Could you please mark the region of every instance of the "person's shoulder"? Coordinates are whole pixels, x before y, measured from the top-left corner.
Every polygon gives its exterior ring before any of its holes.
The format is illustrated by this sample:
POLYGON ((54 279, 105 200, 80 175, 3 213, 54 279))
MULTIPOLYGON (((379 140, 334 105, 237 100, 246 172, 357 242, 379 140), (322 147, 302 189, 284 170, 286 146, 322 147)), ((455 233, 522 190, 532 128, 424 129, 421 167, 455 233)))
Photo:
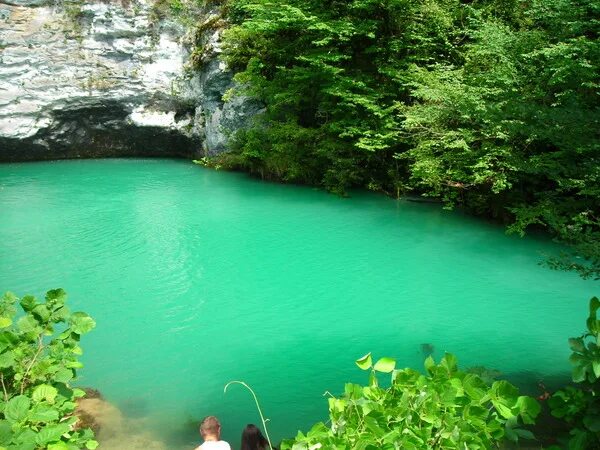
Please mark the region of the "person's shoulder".
POLYGON ((228 442, 220 440, 221 441, 211 441, 205 442, 201 445, 196 448, 195 450, 231 450, 231 448, 228 442))

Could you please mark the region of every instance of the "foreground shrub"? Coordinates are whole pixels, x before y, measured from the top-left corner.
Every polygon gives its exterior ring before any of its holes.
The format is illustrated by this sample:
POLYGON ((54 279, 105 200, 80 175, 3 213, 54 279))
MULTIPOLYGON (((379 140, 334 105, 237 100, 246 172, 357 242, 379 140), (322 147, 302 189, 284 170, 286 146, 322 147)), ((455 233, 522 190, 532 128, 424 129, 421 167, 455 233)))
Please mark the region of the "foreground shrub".
POLYGON ((44 302, 38 302, 34 296, 26 296, 20 299, 10 292, 0 298, 0 382, 2 390, 0 394, 0 449, 15 450, 33 450, 37 449, 60 450, 94 449, 98 446, 91 429, 77 429, 77 417, 73 416, 77 399, 85 395, 83 390, 71 388, 71 382, 76 378, 76 370, 83 366, 77 359, 83 353, 79 344, 80 336, 95 328, 95 322, 87 314, 80 312, 71 313, 65 305, 66 293, 61 289, 48 291, 44 302), (21 306, 21 313, 17 314, 17 305, 21 306))
POLYGON ((518 389, 507 381, 495 381, 489 386, 479 375, 458 370, 456 357, 447 353, 437 365, 430 355, 425 362, 426 375, 411 369, 395 370, 395 361, 389 358, 382 358, 374 364, 369 354, 355 362, 361 369, 370 371, 369 385, 346 384, 343 396, 329 398, 330 426, 318 422, 307 434, 299 432, 294 440, 284 441, 281 448, 295 450, 324 448, 347 449, 421 449, 425 448, 448 449, 487 449, 497 447, 504 440, 516 441, 520 438, 533 438, 533 434, 521 426, 533 424, 540 411, 540 406, 534 398, 519 395, 518 389), (391 373, 390 387, 380 387, 377 377, 377 373, 391 373))
POLYGON ((570 359, 573 367, 572 378, 573 382, 578 384, 578 387, 568 386, 564 389, 557 391, 549 400, 549 405, 553 416, 564 420, 571 428, 569 435, 564 439, 567 447, 574 450, 600 448, 600 321, 597 317, 597 312, 600 307, 600 300, 595 297, 590 300, 589 309, 589 316, 586 323, 588 331, 580 337, 568 339, 572 352, 570 359))

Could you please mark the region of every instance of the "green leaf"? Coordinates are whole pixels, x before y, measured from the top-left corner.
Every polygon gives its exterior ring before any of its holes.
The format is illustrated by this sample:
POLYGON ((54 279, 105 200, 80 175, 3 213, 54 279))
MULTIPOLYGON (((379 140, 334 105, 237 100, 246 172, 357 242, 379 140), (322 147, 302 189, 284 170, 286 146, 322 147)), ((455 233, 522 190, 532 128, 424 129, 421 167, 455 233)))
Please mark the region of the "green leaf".
POLYGON ((363 419, 366 426, 369 431, 377 438, 381 438, 385 434, 385 430, 380 426, 376 418, 370 415, 366 415, 363 419))
POLYGON ((318 422, 309 430, 306 436, 308 438, 314 438, 321 439, 326 436, 329 430, 326 425, 321 422, 318 422))
POLYGON ((16 450, 34 450, 36 447, 36 434, 33 430, 29 429, 25 429, 20 433, 12 438, 14 443, 16 441, 17 445, 11 448, 11 450, 14 448, 16 450))
POLYGON ((65 364, 65 365, 67 368, 78 369, 83 367, 83 363, 82 363, 79 361, 70 361, 66 363, 65 364))
POLYGON ((28 417, 30 421, 35 422, 42 422, 46 423, 60 420, 59 419, 59 412, 54 408, 48 405, 43 404, 39 404, 34 407, 31 411, 28 417))
POLYGON ((515 416, 514 415, 511 410, 511 409, 501 402, 493 400, 492 401, 493 405, 501 416, 507 419, 508 419, 515 416))
POLYGON ((49 444, 47 447, 48 450, 70 450, 71 448, 69 445, 62 441, 60 441, 60 442, 52 444, 49 444))
POLYGON ((5 328, 10 326, 11 324, 12 326, 12 319, 9 317, 0 316, 0 328, 5 328))
POLYGON ((65 306, 61 306, 59 307, 54 309, 53 313, 52 314, 53 321, 58 322, 65 321, 68 317, 70 313, 70 310, 65 306))
POLYGON ((507 439, 512 442, 517 442, 518 440, 518 435, 512 427, 506 426, 505 429, 505 434, 507 439))
POLYGON ((75 398, 82 398, 86 396, 86 392, 83 390, 78 388, 74 388, 72 391, 72 396, 75 398))
POLYGON ((43 428, 37 433, 36 440, 36 444, 43 446, 60 440, 63 434, 67 433, 69 430, 69 425, 64 423, 58 424, 48 425, 43 428))
POLYGON ((440 363, 441 366, 446 368, 450 374, 456 372, 457 368, 457 359, 453 354, 447 353, 446 353, 442 359, 440 363))
POLYGON ((450 378, 450 383, 455 390, 457 392, 455 393, 456 397, 460 397, 464 396, 464 390, 462 381, 458 378, 452 378, 451 380, 450 378))
POLYGON ((62 368, 58 370, 54 376, 54 379, 56 382, 65 383, 65 384, 72 380, 74 376, 73 371, 74 370, 66 368, 62 368))
POLYGON ((29 315, 20 318, 17 322, 17 326, 21 332, 28 333, 28 332, 37 331, 38 327, 38 323, 33 316, 29 315))
POLYGON ((50 311, 49 311, 47 306, 42 304, 38 305, 31 311, 34 316, 39 321, 43 323, 47 322, 49 320, 50 316, 50 311))
POLYGON ((593 297, 590 299, 589 306, 589 311, 590 317, 596 317, 596 313, 597 311, 600 307, 600 301, 597 297, 593 297))
POLYGON ((481 379, 480 377, 474 374, 467 374, 463 379, 462 383, 464 390, 470 398, 471 398, 477 403, 479 403, 486 393, 485 389, 486 385, 481 379))
POLYGON ((513 385, 507 381, 501 380, 502 381, 497 381, 492 384, 492 391, 499 397, 504 399, 508 401, 516 401, 518 394, 518 389, 513 385))
POLYGON ((586 376, 586 370, 585 366, 577 365, 572 368, 572 378, 573 382, 578 383, 579 383, 585 380, 586 376))
POLYGON ((32 310, 37 304, 36 298, 32 296, 28 295, 29 296, 25 296, 21 299, 20 304, 24 311, 28 312, 32 310))
POLYGON ((514 430, 519 437, 525 439, 531 440, 535 440, 536 439, 534 435, 531 431, 522 429, 514 429, 514 430))
POLYGON ((589 318, 587 321, 587 326, 589 330, 593 335, 597 336, 600 332, 600 320, 589 318))
POLYGON ((9 291, 6 291, 0 299, 1 302, 10 305, 14 304, 18 299, 15 294, 9 291))
POLYGON ((583 340, 583 338, 579 337, 581 338, 569 338, 568 342, 570 347, 572 351, 581 353, 585 351, 585 346, 583 340))
POLYGON ((64 304, 67 298, 67 294, 62 288, 58 288, 60 289, 49 290, 46 294, 45 298, 47 302, 55 304, 60 305, 64 304))
POLYGON ((535 424, 535 419, 539 414, 541 410, 541 406, 536 400, 531 397, 525 396, 519 396, 516 403, 515 407, 517 408, 518 414, 520 414, 524 423, 527 424, 535 424))
POLYGON ((583 423, 587 429, 594 433, 596 433, 600 432, 600 416, 596 414, 587 414, 583 419, 583 423))
POLYGON ((370 387, 374 387, 378 386, 378 381, 374 371, 372 371, 369 375, 369 385, 370 387))
POLYGON ((600 359, 596 359, 592 361, 592 368, 596 379, 599 378, 600 378, 600 359))
POLYGON ((81 347, 77 345, 76 345, 72 347, 71 350, 72 353, 79 356, 83 354, 83 351, 81 347))
POLYGON ((369 370, 372 366, 372 359, 370 351, 369 353, 358 359, 355 362, 358 367, 363 370, 369 370))
POLYGON ((343 412, 346 406, 346 401, 342 399, 333 398, 329 398, 328 401, 330 410, 332 411, 343 412))
POLYGON ((86 448, 90 450, 93 450, 97 448, 99 444, 98 443, 98 442, 94 440, 90 440, 86 442, 86 448))
POLYGON ((389 373, 393 371, 395 367, 396 362, 394 359, 385 357, 380 359, 375 363, 373 369, 376 371, 384 373, 389 373))
POLYGON ((576 429, 571 432, 573 436, 568 443, 568 450, 586 450, 587 433, 578 429, 576 429))
POLYGON ((14 422, 19 422, 25 419, 28 413, 30 406, 30 399, 24 395, 19 395, 12 398, 5 406, 5 410, 4 412, 7 419, 14 422))
POLYGON ((7 446, 10 444, 13 435, 12 428, 9 422, 5 420, 0 420, 0 446, 7 446))
POLYGON ((431 355, 427 357, 424 362, 424 366, 426 370, 429 374, 432 374, 432 371, 435 366, 435 364, 434 360, 431 355))
POLYGON ((76 312, 71 315, 70 320, 70 324, 73 332, 80 335, 88 332, 92 330, 96 325, 95 321, 91 317, 85 313, 81 312, 76 312))
POLYGON ((32 397, 33 401, 39 402, 45 399, 49 403, 53 403, 55 399, 58 392, 57 389, 52 386, 45 384, 43 384, 36 387, 33 392, 32 397))
POLYGON ((0 368, 7 368, 13 366, 15 362, 15 360, 12 352, 8 351, 7 352, 0 354, 0 368))

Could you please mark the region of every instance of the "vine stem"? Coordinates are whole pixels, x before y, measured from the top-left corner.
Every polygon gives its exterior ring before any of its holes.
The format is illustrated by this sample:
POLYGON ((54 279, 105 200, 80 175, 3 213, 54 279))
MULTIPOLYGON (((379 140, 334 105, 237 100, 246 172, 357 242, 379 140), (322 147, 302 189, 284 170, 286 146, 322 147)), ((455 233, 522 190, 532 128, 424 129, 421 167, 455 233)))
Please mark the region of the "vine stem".
POLYGON ((4 374, 2 373, 0 373, 0 380, 2 387, 4 395, 4 401, 7 402, 8 402, 8 395, 6 387, 4 380, 4 374))
POLYGON ((226 393, 229 386, 233 384, 237 384, 241 385, 250 391, 253 397, 258 411, 261 419, 270 450, 273 450, 273 448, 268 432, 266 424, 267 419, 264 418, 262 411, 260 407, 258 399, 255 393, 250 386, 245 383, 246 382, 234 380, 226 384, 224 388, 224 393, 226 393))
POLYGON ((38 348, 35 354, 29 364, 23 376, 22 383, 21 381, 20 394, 22 395, 24 391, 26 383, 26 379, 30 372, 38 357, 42 351, 44 347, 42 339, 42 336, 38 336, 38 348))

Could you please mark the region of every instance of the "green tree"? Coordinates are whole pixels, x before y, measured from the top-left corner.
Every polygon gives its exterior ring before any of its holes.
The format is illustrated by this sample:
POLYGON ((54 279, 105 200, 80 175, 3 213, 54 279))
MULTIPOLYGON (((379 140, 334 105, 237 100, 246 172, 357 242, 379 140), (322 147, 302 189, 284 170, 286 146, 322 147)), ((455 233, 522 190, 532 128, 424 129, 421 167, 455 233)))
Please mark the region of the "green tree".
POLYGON ((559 240, 570 245, 573 253, 549 261, 551 267, 578 271, 584 277, 600 277, 600 107, 598 91, 600 68, 600 7, 596 0, 385 0, 321 1, 301 0, 230 0, 226 7, 231 26, 224 36, 224 59, 237 72, 238 89, 262 102, 266 108, 251 128, 238 133, 232 141, 233 163, 264 177, 318 185, 342 194, 350 186, 361 186, 395 195, 409 191, 441 198, 451 207, 457 205, 479 214, 495 217, 510 225, 509 230, 522 233, 533 227, 543 228, 559 240))
POLYGON ((503 217, 512 221, 510 230, 522 233, 530 226, 542 227, 572 247, 584 260, 573 259, 570 255, 550 261, 552 267, 577 270, 584 277, 600 277, 600 167, 598 82, 599 78, 600 45, 597 39, 600 9, 595 1, 533 1, 522 15, 521 26, 515 27, 504 21, 487 18, 484 11, 473 12, 469 42, 462 47, 463 63, 459 65, 440 62, 426 67, 412 66, 413 102, 404 108, 406 137, 412 142, 411 149, 401 156, 411 161, 411 178, 414 184, 429 194, 442 197, 451 204, 462 204, 480 213, 503 217))

